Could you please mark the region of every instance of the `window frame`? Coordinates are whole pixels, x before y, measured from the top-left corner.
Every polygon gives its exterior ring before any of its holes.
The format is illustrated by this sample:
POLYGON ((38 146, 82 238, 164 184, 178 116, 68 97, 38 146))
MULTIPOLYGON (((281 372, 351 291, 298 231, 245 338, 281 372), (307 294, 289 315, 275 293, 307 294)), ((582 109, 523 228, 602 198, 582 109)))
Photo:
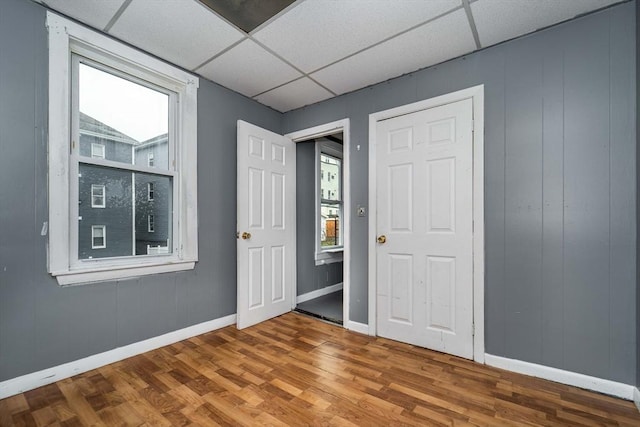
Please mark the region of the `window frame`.
MULTIPOLYGON (((197 93, 199 79, 187 72, 95 31, 48 11, 46 21, 49 37, 49 203, 48 270, 57 280, 60 285, 86 283, 174 271, 193 269, 198 259, 197 232, 197 132, 197 93), (175 108, 170 108, 170 133, 169 138, 175 142, 171 154, 174 160, 169 165, 173 181, 173 215, 171 227, 173 251, 169 254, 132 256, 96 259, 78 259, 78 230, 77 203, 73 203, 78 187, 78 162, 72 158, 74 149, 78 144, 77 123, 72 124, 73 54, 116 70, 136 82, 143 81, 175 94, 175 108)), ((101 166, 112 166, 108 160, 91 157, 82 162, 101 166)), ((158 175, 158 168, 147 168, 149 173, 158 175)))
POLYGON ((91 207, 94 208, 106 208, 106 186, 102 184, 92 184, 91 187, 91 207), (96 204, 95 205, 94 200, 95 195, 94 190, 98 188, 101 188, 102 192, 102 204, 96 204))
POLYGON ((147 185, 147 201, 154 201, 155 195, 155 186, 153 182, 148 182, 147 185))
POLYGON ((151 151, 147 153, 147 166, 150 167, 155 167, 155 159, 154 152, 151 151))
MULTIPOLYGON (((325 139, 315 143, 316 192, 315 193, 316 207, 315 211, 316 213, 315 226, 316 230, 315 247, 315 264, 320 265, 343 261, 344 243, 345 236, 341 233, 340 238, 340 245, 328 247, 322 247, 321 242, 322 216, 321 212, 322 206, 322 192, 321 183, 322 179, 321 160, 321 155, 324 154, 337 158, 341 160, 341 174, 339 184, 340 201, 337 205, 340 212, 341 225, 344 229, 344 182, 343 178, 344 174, 344 147, 337 143, 325 139)), ((330 174, 331 173, 327 173, 327 181, 330 174)))
POLYGON ((105 159, 106 157, 105 145, 103 144, 95 143, 91 143, 91 158, 94 158, 105 159), (98 148, 99 148, 101 152, 100 154, 96 154, 98 148))
POLYGON ((147 231, 150 233, 154 233, 155 231, 155 219, 153 214, 148 214, 147 217, 147 226, 148 224, 147 231))
POLYGON ((92 225, 91 228, 91 248, 94 249, 104 249, 107 247, 106 232, 106 225, 92 225), (96 236, 95 237, 95 232, 98 228, 102 230, 102 235, 103 243, 101 246, 97 246, 94 244, 96 236))

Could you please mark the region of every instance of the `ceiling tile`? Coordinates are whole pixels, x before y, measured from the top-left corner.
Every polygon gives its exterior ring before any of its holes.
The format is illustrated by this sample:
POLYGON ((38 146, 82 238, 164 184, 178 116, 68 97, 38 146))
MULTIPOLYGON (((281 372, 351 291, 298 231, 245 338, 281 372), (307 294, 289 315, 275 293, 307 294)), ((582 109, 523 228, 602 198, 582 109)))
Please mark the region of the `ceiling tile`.
POLYGON ((252 40, 245 40, 209 63, 197 70, 198 73, 226 87, 250 97, 302 76, 299 72, 275 56, 265 50, 252 40))
POLYGON ((265 93, 255 98, 259 102, 269 106, 281 112, 285 112, 297 108, 315 103, 333 97, 331 93, 314 82, 310 79, 305 77, 265 93))
POLYGON ((479 0, 471 4, 471 8, 481 44, 484 47, 517 37, 571 18, 584 13, 618 2, 618 0, 489 0, 479 0))
POLYGON ((326 68, 315 73, 311 76, 322 84, 339 94, 351 91, 429 66, 436 64, 475 50, 475 43, 464 10, 459 10, 434 21, 326 68))
POLYGON ((160 2, 156 0, 133 0, 111 29, 110 33, 145 50, 176 64, 188 69, 193 69, 243 37, 241 32, 218 17, 204 6, 195 0, 164 0, 160 2))
POLYGON ((337 1, 332 0, 316 0, 302 2, 253 35, 256 39, 305 72, 310 72, 336 61, 420 23, 461 5, 461 0, 410 0, 396 1, 362 0, 337 1))
POLYGON ((103 30, 122 5, 125 0, 86 0, 80 1, 58 0, 46 0, 42 2, 51 8, 67 15, 91 26, 98 29, 103 30))

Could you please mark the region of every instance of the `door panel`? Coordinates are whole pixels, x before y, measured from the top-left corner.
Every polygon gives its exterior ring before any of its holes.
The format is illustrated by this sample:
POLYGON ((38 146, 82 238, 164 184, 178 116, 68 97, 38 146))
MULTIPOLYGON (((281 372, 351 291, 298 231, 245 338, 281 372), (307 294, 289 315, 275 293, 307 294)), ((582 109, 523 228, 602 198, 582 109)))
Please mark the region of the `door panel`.
POLYGON ((472 223, 473 217, 472 190, 473 178, 472 101, 469 99, 378 122, 377 129, 377 222, 378 235, 386 235, 386 242, 377 245, 377 322, 379 335, 468 358, 473 358, 473 342, 472 223))
POLYGON ((291 310, 295 269, 293 255, 295 208, 294 204, 287 204, 286 194, 295 194, 295 147, 290 139, 238 120, 238 163, 237 218, 238 232, 237 249, 238 265, 237 278, 238 282, 237 317, 238 328, 244 328, 287 312, 291 310))

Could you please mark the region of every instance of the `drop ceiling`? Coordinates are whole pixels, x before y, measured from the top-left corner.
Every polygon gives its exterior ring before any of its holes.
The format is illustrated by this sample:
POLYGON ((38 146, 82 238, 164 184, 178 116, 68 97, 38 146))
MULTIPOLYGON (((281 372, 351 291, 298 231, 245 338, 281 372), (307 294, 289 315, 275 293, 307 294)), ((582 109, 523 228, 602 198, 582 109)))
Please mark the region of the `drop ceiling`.
POLYGON ((235 13, 248 0, 203 0, 209 7, 197 0, 36 0, 52 9, 69 16, 275 109, 284 112, 320 101, 454 58, 620 2, 622 0, 298 0, 292 3, 274 0, 276 13, 272 18, 251 16, 235 25, 212 9, 214 3, 234 3, 235 13))

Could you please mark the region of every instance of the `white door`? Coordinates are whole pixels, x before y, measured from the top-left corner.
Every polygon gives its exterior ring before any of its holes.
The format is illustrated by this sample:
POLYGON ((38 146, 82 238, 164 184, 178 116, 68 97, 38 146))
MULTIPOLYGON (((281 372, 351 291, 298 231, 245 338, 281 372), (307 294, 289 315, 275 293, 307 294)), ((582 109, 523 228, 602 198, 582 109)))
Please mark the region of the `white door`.
POLYGON ((238 283, 237 304, 237 327, 241 329, 291 311, 295 268, 294 244, 295 199, 287 200, 295 191, 295 145, 290 139, 242 121, 238 121, 237 138, 237 223, 238 229, 237 252, 237 279, 238 283))
POLYGON ((378 335, 467 358, 473 358, 473 256, 472 248, 473 206, 473 170, 472 99, 460 101, 378 122, 376 140, 377 166, 377 230, 378 238, 376 258, 377 272, 377 319, 378 335))

